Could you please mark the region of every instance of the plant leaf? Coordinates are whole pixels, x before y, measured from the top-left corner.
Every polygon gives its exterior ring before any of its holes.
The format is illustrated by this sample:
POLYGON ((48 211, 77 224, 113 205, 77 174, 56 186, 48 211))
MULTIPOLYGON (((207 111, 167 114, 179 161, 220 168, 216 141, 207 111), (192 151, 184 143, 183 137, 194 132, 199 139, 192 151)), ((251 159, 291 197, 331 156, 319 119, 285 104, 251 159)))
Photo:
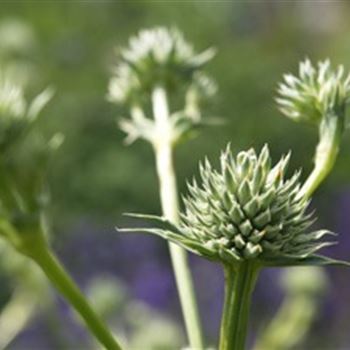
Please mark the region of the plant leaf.
POLYGON ((289 258, 280 258, 264 260, 260 260, 263 266, 274 267, 279 267, 300 266, 325 266, 329 265, 340 266, 345 266, 350 267, 350 262, 329 258, 325 256, 313 254, 307 257, 301 259, 289 258))
POLYGON ((182 233, 175 224, 171 223, 169 220, 162 216, 152 215, 148 214, 130 213, 124 213, 123 215, 130 217, 141 219, 143 219, 148 223, 153 224, 151 225, 156 224, 158 228, 175 232, 181 235, 182 235, 182 233))

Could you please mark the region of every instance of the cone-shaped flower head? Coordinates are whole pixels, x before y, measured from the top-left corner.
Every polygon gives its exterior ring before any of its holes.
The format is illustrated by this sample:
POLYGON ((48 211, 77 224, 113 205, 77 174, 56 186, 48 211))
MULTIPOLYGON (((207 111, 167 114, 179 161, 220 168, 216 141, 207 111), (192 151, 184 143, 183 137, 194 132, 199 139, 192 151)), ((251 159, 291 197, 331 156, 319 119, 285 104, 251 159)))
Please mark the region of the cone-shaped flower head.
POLYGON ((214 49, 209 49, 199 54, 195 53, 193 47, 186 41, 181 33, 176 28, 170 29, 160 27, 140 31, 137 36, 131 38, 127 47, 121 51, 121 63, 116 66, 109 88, 109 100, 119 103, 123 103, 131 99, 132 100, 138 99, 143 93, 151 91, 156 85, 161 85, 167 88, 172 88, 178 86, 178 83, 191 82, 194 74, 197 71, 212 58, 215 53, 214 49))
POLYGON ((181 222, 176 227, 168 223, 166 229, 144 229, 143 231, 155 233, 181 245, 194 252, 209 258, 227 263, 236 263, 241 261, 255 259, 260 261, 262 265, 292 265, 300 260, 313 257, 315 251, 331 243, 318 241, 330 232, 325 230, 313 232, 308 231, 314 220, 313 215, 306 212, 309 203, 300 194, 299 171, 291 177, 286 179, 286 172, 289 156, 283 157, 273 168, 268 148, 266 145, 258 156, 253 149, 239 153, 235 159, 228 148, 221 156, 221 171, 215 171, 207 160, 200 166, 201 186, 195 182, 188 186, 190 194, 184 198, 185 210, 181 215, 181 222))
POLYGON ((335 115, 344 114, 346 105, 350 99, 350 75, 344 76, 344 69, 342 65, 334 69, 332 68, 329 60, 321 61, 315 68, 307 58, 305 61, 300 63, 298 76, 288 74, 284 76, 284 82, 279 84, 278 92, 279 96, 276 100, 282 113, 294 120, 299 121, 306 121, 318 124, 324 116, 330 113, 335 115))
POLYGON ((30 125, 36 118, 41 110, 52 96, 52 92, 49 88, 40 94, 29 104, 24 97, 23 87, 8 78, 6 74, 0 70, 0 152, 5 151, 9 145, 16 141, 20 136, 30 125))

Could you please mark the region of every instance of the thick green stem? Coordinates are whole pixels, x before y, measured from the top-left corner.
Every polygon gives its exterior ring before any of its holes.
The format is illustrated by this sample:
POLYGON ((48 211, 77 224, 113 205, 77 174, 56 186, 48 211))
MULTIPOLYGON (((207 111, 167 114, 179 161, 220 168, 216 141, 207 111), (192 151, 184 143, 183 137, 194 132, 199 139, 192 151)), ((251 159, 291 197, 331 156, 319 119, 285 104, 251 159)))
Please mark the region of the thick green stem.
MULTIPOLYGON (((179 222, 179 209, 176 179, 173 162, 173 148, 172 143, 171 130, 166 92, 161 86, 154 89, 152 98, 154 118, 156 123, 158 137, 154 142, 154 146, 157 170, 160 188, 160 194, 162 210, 165 217, 174 223, 179 222)), ((189 267, 187 254, 184 249, 172 243, 169 243, 170 254, 173 267, 182 310, 190 345, 192 349, 200 350, 204 348, 200 321, 191 273, 189 267)))
POLYGON ((40 267, 55 287, 69 302, 83 319, 90 330, 100 342, 107 350, 121 350, 120 346, 109 331, 104 324, 92 309, 87 301, 76 285, 66 272, 64 268, 53 254, 48 249, 45 245, 40 245, 35 247, 35 249, 31 249, 30 256, 40 267))
POLYGON ((309 198, 319 186, 324 179, 325 179, 332 169, 336 160, 338 154, 340 141, 344 127, 344 117, 332 114, 331 114, 324 117, 321 123, 319 131, 319 142, 316 148, 314 163, 315 164, 313 170, 304 184, 301 190, 301 194, 307 198, 309 198))
POLYGON ((230 266, 225 266, 225 297, 221 327, 220 332, 220 339, 219 350, 244 350, 245 346, 247 332, 250 307, 252 294, 258 274, 258 268, 254 263, 247 261, 249 262, 242 262, 238 267, 234 268, 230 266))

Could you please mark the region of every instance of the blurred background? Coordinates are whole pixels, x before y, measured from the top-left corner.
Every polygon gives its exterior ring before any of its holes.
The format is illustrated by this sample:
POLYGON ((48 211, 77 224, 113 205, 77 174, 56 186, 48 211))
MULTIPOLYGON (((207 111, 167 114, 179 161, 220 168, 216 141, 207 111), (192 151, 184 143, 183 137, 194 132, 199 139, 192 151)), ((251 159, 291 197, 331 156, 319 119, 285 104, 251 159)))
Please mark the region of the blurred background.
MULTIPOLYGON (((117 332, 129 338, 133 349, 146 349, 140 344, 148 344, 153 349, 175 349, 184 343, 184 331, 166 244, 161 240, 150 236, 118 234, 113 227, 131 224, 121 213, 128 212, 160 213, 157 183, 152 149, 141 140, 127 147, 123 144, 124 135, 118 130, 116 120, 126 112, 105 100, 111 68, 116 60, 115 50, 142 28, 158 25, 177 26, 198 51, 214 45, 219 52, 207 69, 216 80, 219 88, 217 96, 208 104, 205 114, 224 118, 225 125, 204 129, 196 139, 178 147, 176 155, 177 171, 180 191, 184 190, 185 179, 197 174, 198 163, 206 154, 213 162, 229 141, 235 151, 251 147, 261 148, 264 143, 269 143, 275 158, 291 149, 293 153, 290 169, 303 167, 305 177, 312 166, 312 158, 317 136, 315 129, 296 124, 280 115, 275 106, 274 99, 277 84, 283 73, 296 72, 299 61, 307 57, 315 61, 329 57, 336 64, 342 63, 350 70, 350 1, 294 1, 223 2, 209 1, 165 2, 159 1, 0 1, 0 61, 20 67, 22 78, 28 77, 29 93, 36 93, 49 85, 54 87, 56 92, 39 123, 44 134, 51 135, 58 130, 65 135, 65 142, 55 156, 49 173, 52 201, 49 213, 52 227, 52 244, 68 269, 81 286, 115 327, 117 332)), ((331 256, 350 260, 350 139, 346 133, 335 169, 316 195, 312 205, 317 209, 319 225, 339 233, 339 244, 328 251, 331 256)), ((350 272, 339 268, 327 269, 329 285, 308 338, 296 349, 350 349, 350 336, 347 326, 350 320, 350 272)), ((85 349, 90 339, 61 298, 53 297, 50 308, 39 305, 29 323, 10 345, 8 349, 85 349)), ((207 339, 214 345, 217 337, 221 311, 223 290, 223 276, 219 266, 191 255, 191 260, 207 339)), ((279 281, 280 269, 270 269, 262 274, 254 297, 251 340, 274 314, 283 296, 279 281)), ((5 306, 11 295, 13 286, 8 272, 0 270, 0 308, 5 306)))

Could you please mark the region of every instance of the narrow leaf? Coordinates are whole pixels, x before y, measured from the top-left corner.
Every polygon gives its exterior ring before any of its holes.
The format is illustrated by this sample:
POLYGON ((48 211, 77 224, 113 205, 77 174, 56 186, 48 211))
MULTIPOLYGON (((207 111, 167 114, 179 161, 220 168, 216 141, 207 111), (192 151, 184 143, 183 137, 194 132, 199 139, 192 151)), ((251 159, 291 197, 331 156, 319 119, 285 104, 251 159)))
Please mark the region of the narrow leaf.
POLYGON ((130 213, 124 213, 123 215, 130 217, 142 219, 147 222, 151 224, 157 224, 158 228, 162 228, 161 229, 173 231, 177 233, 182 234, 180 230, 177 228, 178 227, 169 221, 169 220, 162 216, 152 215, 148 214, 130 213))
POLYGON ((265 260, 265 261, 261 260, 262 266, 277 267, 301 266, 325 266, 329 265, 340 266, 345 266, 350 267, 350 262, 330 258, 320 255, 315 254, 305 258, 301 259, 288 258, 272 259, 265 260))

